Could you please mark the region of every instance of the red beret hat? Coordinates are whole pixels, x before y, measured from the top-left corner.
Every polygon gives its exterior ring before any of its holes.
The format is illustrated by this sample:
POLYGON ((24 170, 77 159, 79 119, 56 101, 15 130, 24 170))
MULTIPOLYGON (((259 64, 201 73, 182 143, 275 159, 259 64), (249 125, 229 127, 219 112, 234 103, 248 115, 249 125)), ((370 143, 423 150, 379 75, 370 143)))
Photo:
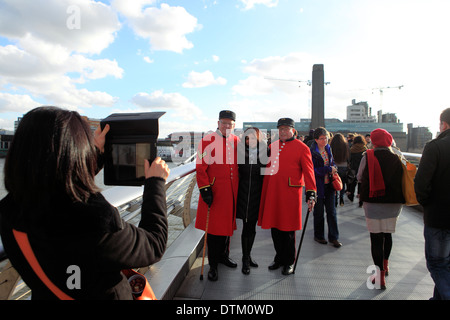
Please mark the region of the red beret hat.
POLYGON ((392 145, 393 138, 391 134, 387 131, 384 129, 379 128, 374 130, 371 133, 371 143, 377 147, 387 147, 392 145))

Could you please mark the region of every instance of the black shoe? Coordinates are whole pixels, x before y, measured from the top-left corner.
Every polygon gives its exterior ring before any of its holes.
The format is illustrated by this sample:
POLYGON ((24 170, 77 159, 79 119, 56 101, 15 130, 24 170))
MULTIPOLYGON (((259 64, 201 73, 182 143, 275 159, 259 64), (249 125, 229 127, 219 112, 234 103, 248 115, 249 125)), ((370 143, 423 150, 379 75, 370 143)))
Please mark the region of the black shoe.
POLYGON ((243 258, 242 273, 246 275, 248 275, 250 272, 250 263, 249 258, 243 258))
POLYGON ((319 243, 322 244, 327 244, 327 241, 324 239, 320 239, 315 237, 314 240, 319 243))
POLYGON ((284 266, 283 267, 282 274, 285 275, 289 275, 294 273, 294 265, 286 265, 284 266))
POLYGON ((276 263, 275 261, 271 263, 268 267, 269 270, 275 270, 281 267, 281 266, 277 261, 276 263))
POLYGON ((219 262, 227 266, 228 267, 232 268, 236 268, 237 267, 237 263, 232 260, 232 259, 227 256, 224 256, 219 262))
POLYGON ((217 268, 211 267, 210 268, 210 269, 208 273, 208 279, 211 281, 217 281, 218 279, 218 272, 217 268))
POLYGON ((251 267, 253 267, 257 268, 259 266, 250 256, 249 258, 249 262, 251 267))

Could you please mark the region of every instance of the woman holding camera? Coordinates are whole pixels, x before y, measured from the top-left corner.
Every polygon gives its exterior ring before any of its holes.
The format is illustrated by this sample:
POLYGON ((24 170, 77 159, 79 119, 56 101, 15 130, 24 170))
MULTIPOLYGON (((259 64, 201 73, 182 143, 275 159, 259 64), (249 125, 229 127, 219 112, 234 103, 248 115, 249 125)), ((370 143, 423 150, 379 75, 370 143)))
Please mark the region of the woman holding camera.
POLYGON ((32 299, 51 300, 58 298, 33 270, 27 261, 14 236, 16 231, 26 233, 31 247, 43 271, 57 288, 73 299, 133 299, 130 285, 121 270, 147 266, 160 260, 165 250, 168 233, 168 224, 166 216, 165 183, 169 170, 165 162, 158 158, 151 164, 145 162, 145 181, 140 225, 136 227, 121 220, 118 210, 106 201, 93 180, 100 169, 99 164, 109 126, 101 132, 99 128, 93 135, 88 124, 78 113, 54 107, 39 107, 28 112, 20 122, 7 156, 5 166, 5 187, 9 193, 0 203, 0 221, 2 241, 9 260, 32 291, 32 299), (69 270, 78 270, 79 285, 69 286, 72 275, 69 270))

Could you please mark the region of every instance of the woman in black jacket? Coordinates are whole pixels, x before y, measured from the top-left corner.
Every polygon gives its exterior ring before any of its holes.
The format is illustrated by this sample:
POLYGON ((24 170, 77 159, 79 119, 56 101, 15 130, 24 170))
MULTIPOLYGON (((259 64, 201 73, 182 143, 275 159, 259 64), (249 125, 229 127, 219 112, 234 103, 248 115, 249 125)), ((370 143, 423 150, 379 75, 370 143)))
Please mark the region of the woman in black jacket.
POLYGON ((389 274, 388 263, 393 244, 392 234, 396 229, 397 220, 402 210, 403 204, 405 201, 402 191, 402 179, 403 171, 400 158, 392 151, 391 147, 393 139, 391 134, 383 129, 379 128, 371 131, 371 137, 373 148, 368 150, 362 157, 357 175, 358 180, 361 184, 360 200, 363 201, 363 206, 365 214, 367 227, 370 234, 371 248, 371 252, 374 263, 379 270, 375 275, 373 282, 377 284, 379 289, 386 289, 386 284, 385 277, 389 274))
POLYGON ((237 218, 243 219, 243 228, 241 238, 243 261, 242 271, 245 275, 250 273, 250 267, 258 267, 257 263, 253 261, 250 254, 256 234, 256 226, 258 218, 262 187, 263 183, 263 177, 262 170, 265 157, 267 157, 267 144, 263 141, 261 133, 258 128, 248 128, 245 131, 238 149, 239 181, 239 185, 237 201, 237 218))
POLYGON ((93 136, 88 124, 78 113, 54 107, 39 107, 28 112, 22 119, 16 132, 5 163, 5 184, 8 194, 0 203, 0 232, 5 250, 10 261, 32 291, 32 299, 57 299, 50 289, 40 280, 26 260, 13 235, 13 229, 27 234, 32 249, 43 271, 54 285, 73 299, 133 299, 130 285, 120 270, 147 266, 160 260, 166 248, 168 229, 164 184, 169 172, 166 164, 159 157, 151 164, 145 163, 145 181, 140 225, 136 227, 121 220, 118 211, 104 198, 95 184, 95 175, 100 169, 98 159, 103 151, 108 126, 101 132, 99 128, 93 136), (71 270, 78 270, 78 286, 70 285, 71 270))

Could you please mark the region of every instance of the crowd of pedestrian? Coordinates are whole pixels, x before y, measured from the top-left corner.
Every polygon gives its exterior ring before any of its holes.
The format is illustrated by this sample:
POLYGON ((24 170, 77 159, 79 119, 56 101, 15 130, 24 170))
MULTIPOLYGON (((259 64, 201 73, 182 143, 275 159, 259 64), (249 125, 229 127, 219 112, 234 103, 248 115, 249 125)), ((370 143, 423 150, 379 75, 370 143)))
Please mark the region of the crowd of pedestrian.
MULTIPOLYGON (((217 261, 234 268, 238 265, 229 258, 229 237, 236 229, 235 218, 243 219, 242 244, 242 273, 250 275, 250 267, 259 267, 250 255, 256 233, 256 225, 271 231, 275 254, 268 270, 275 270, 281 267, 284 275, 292 274, 295 260, 295 231, 302 229, 302 202, 303 196, 314 216, 314 240, 321 244, 329 243, 338 249, 343 245, 339 240, 337 209, 348 201, 352 202, 356 199, 364 212, 371 245, 371 256, 378 271, 372 280, 382 289, 386 289, 386 278, 389 274, 389 259, 392 249, 396 224, 405 202, 402 187, 403 157, 390 132, 379 128, 365 135, 350 132, 346 137, 340 133, 333 134, 321 127, 311 130, 307 136, 299 135, 295 128, 295 122, 289 118, 278 119, 277 134, 267 137, 258 128, 248 128, 239 138, 233 134, 236 116, 233 111, 222 111, 219 115, 218 128, 216 132, 204 138, 199 145, 197 163, 197 174, 201 177, 198 185, 201 192, 196 227, 206 231, 210 235, 227 237, 221 248, 208 245, 208 255, 210 267, 208 278, 214 281, 218 279, 217 261), (342 182, 342 190, 336 190, 332 183, 334 174, 338 174, 342 182), (223 227, 228 226, 224 232, 217 232, 213 226, 217 224, 223 227), (226 154, 238 154, 237 164, 226 154), (206 165, 214 159, 223 159, 223 162, 206 165), (222 130, 223 121, 228 122, 227 131, 222 130), (205 215, 206 209, 210 215, 209 226, 205 215), (328 227, 327 239, 324 233, 326 220, 328 227)), ((426 146, 416 178, 417 199, 425 207, 425 233, 427 265, 436 284, 434 299, 449 299, 449 256, 450 244, 449 233, 450 201, 448 196, 450 173, 450 108, 441 114, 441 135, 426 146)))
MULTIPOLYGON (((389 132, 379 128, 364 136, 357 134, 332 134, 322 127, 310 131, 307 137, 299 136, 292 118, 280 118, 277 123, 278 134, 267 137, 257 128, 249 128, 239 137, 233 134, 236 118, 234 111, 224 110, 219 113, 216 131, 204 137, 199 144, 196 161, 197 184, 200 192, 195 227, 206 232, 209 265, 208 280, 217 281, 219 277, 218 263, 235 269, 238 264, 229 257, 230 239, 237 227, 235 219, 242 219, 242 272, 246 275, 259 265, 251 254, 258 225, 263 229, 270 229, 274 247, 274 258, 268 270, 282 269, 282 275, 294 274, 295 252, 295 232, 302 229, 302 205, 304 200, 314 219, 314 241, 340 248, 337 210, 348 200, 352 203, 356 197, 364 212, 371 245, 371 256, 378 270, 372 282, 385 289, 396 224, 405 200, 402 188, 403 169, 401 152, 389 132), (343 181, 341 188, 334 187, 335 175, 343 181), (328 226, 328 234, 325 238, 325 220, 328 226)), ((21 121, 5 163, 5 186, 9 193, 0 203, 0 232, 5 250, 11 262, 31 289, 35 299, 58 299, 58 292, 65 291, 67 265, 81 266, 84 275, 80 290, 69 292, 76 299, 133 299, 131 289, 122 270, 148 265, 159 260, 166 249, 168 226, 166 214, 164 183, 170 172, 167 166, 159 157, 150 163, 146 159, 141 221, 138 228, 121 220, 117 210, 102 196, 93 179, 101 168, 108 126, 92 134, 86 121, 77 113, 54 107, 39 107, 27 113, 21 121), (37 271, 35 262, 31 263, 16 235, 26 235, 42 267, 54 282, 42 280, 45 273, 37 271)), ((414 186, 417 199, 424 209, 425 256, 428 269, 435 284, 433 298, 450 300, 450 108, 442 112, 440 118, 440 135, 425 146, 415 180, 414 186)))

